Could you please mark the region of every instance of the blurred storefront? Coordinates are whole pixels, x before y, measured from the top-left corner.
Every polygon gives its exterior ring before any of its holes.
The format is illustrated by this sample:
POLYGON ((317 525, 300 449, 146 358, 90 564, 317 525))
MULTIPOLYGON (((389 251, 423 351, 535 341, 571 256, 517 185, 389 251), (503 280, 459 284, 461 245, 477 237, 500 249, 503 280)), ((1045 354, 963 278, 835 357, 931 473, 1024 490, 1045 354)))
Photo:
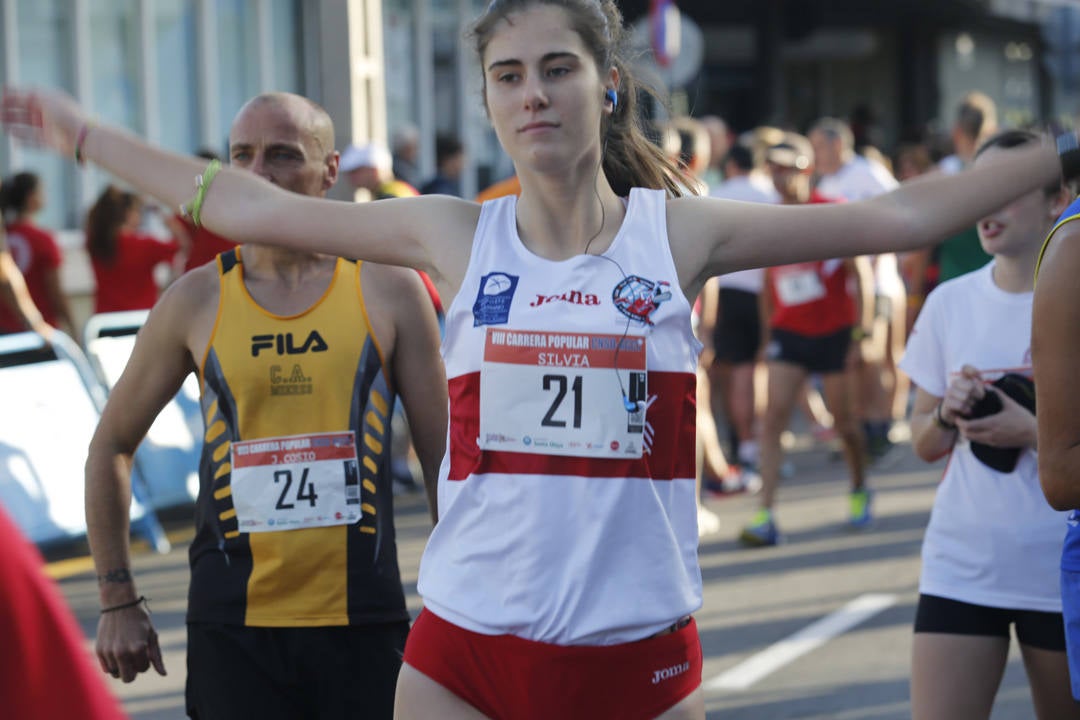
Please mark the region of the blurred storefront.
MULTIPOLYGON (((4 84, 54 86, 69 91, 103 121, 119 124, 170 149, 187 152, 208 149, 224 155, 230 121, 245 100, 262 91, 278 90, 302 93, 325 105, 336 122, 339 142, 385 136, 383 52, 379 0, 0 0, 0 79, 4 84)), ((39 222, 57 229, 80 227, 82 214, 109 178, 92 168, 77 170, 72 161, 0 141, 0 173, 29 169, 43 176, 50 201, 39 222)))
MULTIPOLYGON (((848 118, 857 111, 872 118, 877 143, 889 148, 904 134, 927 125, 947 126, 958 100, 971 89, 980 89, 997 101, 1003 121, 1018 125, 1046 117, 1052 110, 1051 86, 1042 65, 1044 46, 1040 17, 1005 12, 986 0, 730 0, 720 3, 703 0, 680 0, 679 9, 704 29, 706 53, 701 73, 686 89, 690 106, 723 116, 740 129, 764 122, 802 128, 825 114, 848 118)), ((629 18, 646 14, 649 0, 627 0, 621 4, 629 18)), ((998 5, 1037 5, 1029 0, 999 0, 998 5)))

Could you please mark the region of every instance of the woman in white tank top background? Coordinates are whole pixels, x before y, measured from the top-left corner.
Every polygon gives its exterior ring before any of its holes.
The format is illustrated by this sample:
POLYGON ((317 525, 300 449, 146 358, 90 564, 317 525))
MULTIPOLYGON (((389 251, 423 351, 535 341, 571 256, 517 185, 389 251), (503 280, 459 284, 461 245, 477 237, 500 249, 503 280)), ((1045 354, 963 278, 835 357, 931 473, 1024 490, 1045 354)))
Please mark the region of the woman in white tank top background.
MULTIPOLYGON (((983 248, 994 259, 984 267, 940 284, 929 294, 917 320, 900 365, 917 389, 911 416, 913 450, 928 463, 949 455, 924 537, 912 656, 911 701, 914 720, 989 716, 1008 660, 1011 631, 1017 637, 1038 718, 1078 718, 1080 708, 1071 697, 1059 577, 1059 556, 1066 530, 1066 513, 1053 511, 1042 494, 1037 465, 1038 438, 1031 374, 1033 281, 1040 244, 1074 194, 1055 181, 987 215, 976 225, 983 248)), ((1021 146, 1038 145, 1039 137, 1024 130, 1006 130, 987 139, 974 156, 976 168, 1021 146)))
MULTIPOLYGON (((747 268, 913 249, 931 244, 1061 175, 1057 154, 1047 147, 1022 148, 956 176, 929 179, 861 203, 782 207, 678 196, 678 172, 644 139, 637 84, 622 54, 623 21, 613 0, 494 0, 474 27, 489 118, 521 181, 521 197, 484 204, 434 195, 360 204, 294 196, 246 172, 223 169, 199 195, 201 222, 224 237, 413 267, 428 272, 450 309, 443 351, 451 386, 451 428, 440 481, 440 519, 421 565, 420 591, 428 607, 412 632, 397 690, 399 718, 551 717, 704 718, 700 647, 690 615, 702 604, 696 550, 693 457, 693 372, 699 346, 690 334, 690 303, 708 277, 747 268), (511 657, 528 657, 527 671, 515 671, 511 657)), ((158 149, 122 130, 89 123, 84 111, 61 92, 12 90, 4 98, 3 115, 12 133, 96 164, 174 206, 191 202, 204 162, 158 149)))

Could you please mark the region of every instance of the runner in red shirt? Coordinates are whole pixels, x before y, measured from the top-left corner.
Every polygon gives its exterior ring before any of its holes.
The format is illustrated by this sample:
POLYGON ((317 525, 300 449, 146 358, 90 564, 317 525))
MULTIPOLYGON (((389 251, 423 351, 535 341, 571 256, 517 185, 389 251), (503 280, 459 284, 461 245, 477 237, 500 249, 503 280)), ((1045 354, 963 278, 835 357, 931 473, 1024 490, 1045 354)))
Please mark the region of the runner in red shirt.
POLYGON ((191 242, 191 247, 184 266, 184 273, 214 260, 218 254, 234 248, 236 244, 202 227, 196 227, 187 219, 177 215, 173 219, 184 226, 190 234, 191 242))
POLYGON ((0 694, 3 717, 13 720, 31 720, 39 718, 78 718, 88 720, 122 720, 125 716, 92 663, 83 635, 56 587, 42 572, 42 560, 35 548, 25 539, 4 511, 0 508, 0 615, 0 637, 3 641, 0 657, 0 694))
MULTIPOLYGON (((44 189, 39 177, 34 173, 22 172, 6 180, 0 188, 0 211, 7 222, 8 248, 25 281, 31 298, 47 323, 71 334, 74 326, 68 300, 60 288, 59 271, 63 256, 52 234, 35 224, 34 217, 45 205, 44 189)), ((0 333, 20 332, 25 328, 22 318, 11 309, 0 305, 0 333)))
POLYGON ((171 262, 180 250, 180 244, 174 240, 162 242, 151 236, 136 232, 140 217, 141 204, 135 195, 109 185, 88 213, 86 233, 87 246, 97 283, 95 313, 150 309, 158 298, 158 288, 153 275, 154 268, 159 264, 171 262))
MULTIPOLYGON (((869 498, 865 487, 864 440, 854 414, 848 369, 853 365, 851 353, 859 348, 851 342, 858 333, 860 305, 850 291, 853 280, 859 290, 859 300, 864 289, 872 290, 872 276, 866 259, 814 261, 768 268, 765 291, 761 294, 763 324, 766 328, 765 355, 768 365, 768 401, 763 421, 760 454, 760 468, 762 480, 761 507, 739 537, 746 546, 776 545, 780 538, 773 515, 782 457, 780 437, 789 424, 792 409, 810 374, 822 374, 826 404, 834 418, 834 427, 842 441, 852 480, 849 522, 854 526, 864 526, 870 519, 869 498)), ((810 185, 814 154, 807 138, 789 133, 784 142, 771 148, 766 155, 775 186, 785 204, 799 204, 831 202, 813 191, 810 185)))

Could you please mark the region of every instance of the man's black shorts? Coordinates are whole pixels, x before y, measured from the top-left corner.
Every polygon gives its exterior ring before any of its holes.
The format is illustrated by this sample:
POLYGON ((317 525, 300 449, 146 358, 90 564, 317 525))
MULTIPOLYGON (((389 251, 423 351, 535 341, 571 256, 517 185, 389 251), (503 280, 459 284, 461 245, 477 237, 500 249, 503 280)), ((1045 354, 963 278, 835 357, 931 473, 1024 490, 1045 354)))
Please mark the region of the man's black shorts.
POLYGON ((852 341, 852 329, 848 327, 834 333, 819 337, 807 336, 779 329, 772 329, 769 346, 766 350, 766 359, 770 361, 784 362, 796 365, 811 373, 826 374, 842 372, 845 368, 847 355, 852 341))
POLYGON ((741 364, 753 362, 759 352, 761 341, 760 312, 757 293, 738 289, 721 287, 719 291, 720 309, 713 335, 713 346, 715 350, 715 361, 720 363, 741 364))
POLYGON ((269 628, 203 623, 188 623, 186 704, 189 716, 195 720, 237 720, 243 717, 264 720, 294 720, 298 718, 345 718, 391 720, 397 679, 410 623, 403 621, 395 623, 306 628, 269 628))

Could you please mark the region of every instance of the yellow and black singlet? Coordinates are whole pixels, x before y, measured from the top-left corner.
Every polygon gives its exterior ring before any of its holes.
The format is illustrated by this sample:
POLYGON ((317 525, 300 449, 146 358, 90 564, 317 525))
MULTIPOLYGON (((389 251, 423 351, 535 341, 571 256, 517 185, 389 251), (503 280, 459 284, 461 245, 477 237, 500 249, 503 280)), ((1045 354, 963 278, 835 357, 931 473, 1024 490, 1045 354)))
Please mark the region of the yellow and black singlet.
POLYGON ((217 257, 221 288, 217 318, 201 369, 201 404, 205 427, 196 513, 196 536, 190 548, 191 577, 188 620, 268 627, 326 626, 407 620, 397 561, 389 468, 391 396, 380 349, 368 321, 360 284, 360 263, 339 259, 327 291, 309 310, 294 316, 276 316, 259 307, 245 287, 240 247, 217 257))
POLYGON ((1036 283, 1043 259, 1050 243, 1054 235, 1062 226, 1080 219, 1080 198, 1078 198, 1064 211, 1048 234, 1042 245, 1037 259, 1035 271, 1035 279, 1036 283))

